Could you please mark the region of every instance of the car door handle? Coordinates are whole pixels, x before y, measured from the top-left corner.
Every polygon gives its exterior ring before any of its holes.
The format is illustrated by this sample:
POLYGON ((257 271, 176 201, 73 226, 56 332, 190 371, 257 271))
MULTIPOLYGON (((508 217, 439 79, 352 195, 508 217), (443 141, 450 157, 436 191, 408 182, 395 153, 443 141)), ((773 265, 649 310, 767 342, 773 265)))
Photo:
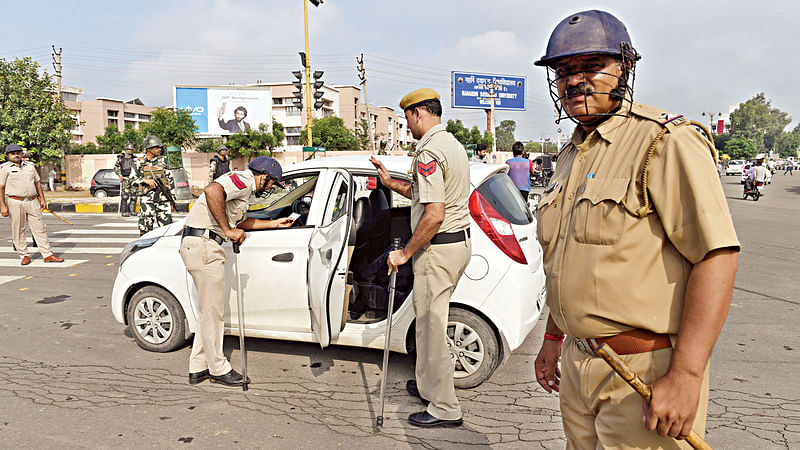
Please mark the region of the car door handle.
POLYGON ((283 254, 279 254, 272 257, 272 261, 281 262, 289 262, 293 261, 294 257, 294 253, 281 253, 283 254))

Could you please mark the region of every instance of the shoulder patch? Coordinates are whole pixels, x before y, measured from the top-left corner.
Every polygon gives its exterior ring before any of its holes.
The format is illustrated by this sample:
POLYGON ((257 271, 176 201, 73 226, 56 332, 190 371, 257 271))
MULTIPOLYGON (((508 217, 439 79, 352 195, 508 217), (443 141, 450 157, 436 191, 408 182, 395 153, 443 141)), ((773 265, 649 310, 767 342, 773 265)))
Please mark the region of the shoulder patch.
POLYGON ((680 125, 688 120, 682 115, 674 115, 664 112, 659 117, 661 125, 665 125, 669 124, 676 125, 680 125))
POLYGON ((426 177, 431 175, 436 172, 437 168, 437 161, 438 160, 434 159, 427 163, 417 162, 418 168, 418 173, 426 177))
POLYGON ((230 179, 239 190, 245 189, 246 188, 246 184, 240 179, 238 175, 234 173, 230 175, 230 179))

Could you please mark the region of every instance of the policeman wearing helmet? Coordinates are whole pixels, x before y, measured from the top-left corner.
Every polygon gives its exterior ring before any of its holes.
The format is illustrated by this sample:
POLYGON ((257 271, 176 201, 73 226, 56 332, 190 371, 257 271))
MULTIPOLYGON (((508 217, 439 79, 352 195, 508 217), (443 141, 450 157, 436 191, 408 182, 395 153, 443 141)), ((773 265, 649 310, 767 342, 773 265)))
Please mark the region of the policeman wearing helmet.
POLYGON ((288 218, 269 220, 247 218, 248 202, 252 195, 257 195, 280 183, 282 172, 281 166, 274 158, 261 156, 249 163, 247 170, 230 172, 221 176, 209 184, 195 203, 186 220, 179 252, 198 290, 198 320, 189 365, 189 384, 196 384, 206 380, 228 386, 241 386, 245 381, 242 375, 233 370, 222 349, 224 328, 223 315, 226 299, 224 266, 227 255, 221 244, 226 240, 240 245, 245 239, 245 230, 254 230, 289 227, 294 222, 288 218))
POLYGON ((708 394, 708 359, 726 317, 732 294, 739 244, 715 168, 714 146, 683 117, 633 101, 633 83, 638 55, 623 23, 607 12, 594 10, 576 13, 562 20, 552 33, 544 56, 534 64, 546 67, 549 88, 561 118, 567 117, 578 124, 571 139, 558 154, 559 164, 537 207, 538 237, 543 248, 549 311, 543 344, 534 364, 537 380, 547 392, 558 391, 568 448, 674 448, 687 446, 684 440, 692 429, 702 436, 705 428, 708 394), (616 351, 652 389, 652 403, 643 408, 642 399, 596 356, 595 349, 604 344, 616 351))

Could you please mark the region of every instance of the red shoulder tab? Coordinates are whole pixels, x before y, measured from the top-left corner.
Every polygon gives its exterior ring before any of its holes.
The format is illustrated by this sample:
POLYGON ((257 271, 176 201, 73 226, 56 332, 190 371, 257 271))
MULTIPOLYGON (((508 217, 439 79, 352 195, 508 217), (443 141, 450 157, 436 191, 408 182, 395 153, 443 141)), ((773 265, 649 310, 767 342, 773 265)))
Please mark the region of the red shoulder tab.
POLYGON ((436 172, 437 168, 437 161, 434 159, 427 163, 418 162, 418 173, 426 177, 436 172))
POLYGON ((246 184, 239 178, 237 174, 231 174, 230 177, 231 180, 234 184, 239 190, 246 188, 246 184))

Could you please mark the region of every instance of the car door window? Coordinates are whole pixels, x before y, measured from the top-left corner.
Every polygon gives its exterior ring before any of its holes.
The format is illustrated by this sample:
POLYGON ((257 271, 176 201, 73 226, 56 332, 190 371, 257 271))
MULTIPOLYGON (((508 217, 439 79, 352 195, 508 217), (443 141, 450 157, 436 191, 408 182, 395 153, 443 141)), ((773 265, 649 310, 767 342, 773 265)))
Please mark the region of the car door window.
POLYGON ((341 175, 337 175, 333 185, 334 187, 331 193, 331 200, 325 213, 325 219, 322 226, 326 226, 334 222, 341 217, 347 212, 348 184, 346 179, 341 175))
POLYGON ((305 220, 314 198, 315 189, 320 175, 316 172, 311 174, 305 174, 292 177, 286 177, 282 180, 283 188, 276 185, 269 191, 261 197, 251 196, 249 206, 248 217, 263 219, 274 219, 280 217, 287 217, 293 212, 303 215, 302 225, 306 225, 305 220))

